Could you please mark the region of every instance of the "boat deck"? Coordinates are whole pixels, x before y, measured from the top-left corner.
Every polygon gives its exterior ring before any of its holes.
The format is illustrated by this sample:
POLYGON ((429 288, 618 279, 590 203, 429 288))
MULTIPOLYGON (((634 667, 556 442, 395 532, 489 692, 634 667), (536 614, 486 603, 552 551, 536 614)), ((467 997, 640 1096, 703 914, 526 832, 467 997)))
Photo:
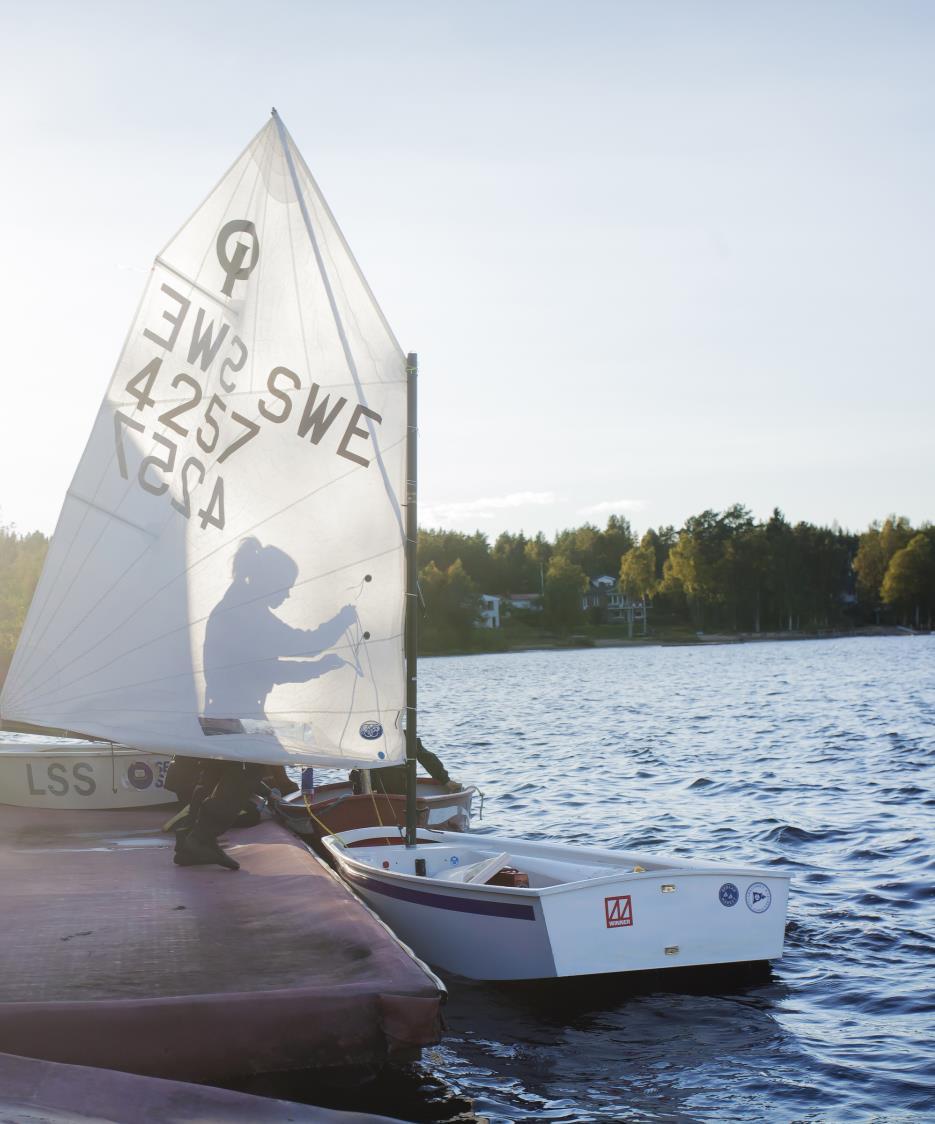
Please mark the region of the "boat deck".
POLYGON ((246 1074, 312 1068, 375 1069, 388 1059, 408 1060, 439 1039, 443 987, 316 857, 277 823, 265 821, 252 829, 231 832, 224 838, 242 867, 238 873, 214 867, 178 868, 172 862, 173 837, 160 832, 166 809, 111 811, 42 811, 7 806, 0 808, 0 877, 3 925, 0 929, 0 1050, 59 1062, 106 1067, 179 1080, 219 1081, 246 1074))

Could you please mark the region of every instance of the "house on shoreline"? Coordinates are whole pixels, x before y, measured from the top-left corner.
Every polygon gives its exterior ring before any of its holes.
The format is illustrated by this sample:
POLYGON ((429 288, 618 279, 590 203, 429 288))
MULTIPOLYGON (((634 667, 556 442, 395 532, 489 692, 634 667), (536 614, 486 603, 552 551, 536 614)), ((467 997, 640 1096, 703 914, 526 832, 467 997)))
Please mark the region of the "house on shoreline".
POLYGON ((602 575, 589 580, 589 587, 582 596, 582 609, 594 623, 621 624, 635 625, 640 624, 644 633, 648 620, 648 612, 651 606, 645 599, 631 601, 619 588, 617 579, 609 575, 602 575))
POLYGON ((513 612, 542 612, 542 595, 538 593, 516 593, 503 596, 481 593, 477 627, 492 629, 501 628, 505 622, 513 612))

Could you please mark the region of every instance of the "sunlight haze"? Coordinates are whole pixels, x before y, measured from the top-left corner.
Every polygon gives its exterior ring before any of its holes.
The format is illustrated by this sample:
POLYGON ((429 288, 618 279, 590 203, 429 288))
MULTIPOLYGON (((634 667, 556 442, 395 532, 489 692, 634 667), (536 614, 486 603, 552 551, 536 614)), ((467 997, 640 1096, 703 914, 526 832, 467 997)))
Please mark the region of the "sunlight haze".
POLYGON ((895 510, 917 523, 933 517, 931 308, 935 8, 925 3, 348 2, 344 3, 37 3, 0 3, 0 94, 5 112, 2 305, 5 352, 0 437, 0 522, 50 533, 154 259, 276 107, 312 169, 402 347, 420 353, 420 523, 463 530, 546 532, 623 513, 639 531, 740 501, 762 519, 777 505, 790 519, 859 529, 895 510))

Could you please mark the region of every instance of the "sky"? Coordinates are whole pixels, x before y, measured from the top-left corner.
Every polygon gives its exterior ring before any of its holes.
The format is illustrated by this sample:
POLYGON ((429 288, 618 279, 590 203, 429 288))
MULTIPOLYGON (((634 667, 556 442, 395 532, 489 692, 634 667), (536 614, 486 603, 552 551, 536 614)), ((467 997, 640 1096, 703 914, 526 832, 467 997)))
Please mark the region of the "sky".
POLYGON ((461 530, 546 532, 622 514, 640 531, 741 502, 763 519, 777 506, 790 518, 858 530, 895 510, 917 523, 935 519, 935 382, 932 363, 935 250, 935 5, 927 3, 534 0, 296 1, 0 2, 0 105, 2 109, 0 523, 51 532, 155 256, 277 107, 323 190, 401 345, 420 354, 420 523, 461 530))

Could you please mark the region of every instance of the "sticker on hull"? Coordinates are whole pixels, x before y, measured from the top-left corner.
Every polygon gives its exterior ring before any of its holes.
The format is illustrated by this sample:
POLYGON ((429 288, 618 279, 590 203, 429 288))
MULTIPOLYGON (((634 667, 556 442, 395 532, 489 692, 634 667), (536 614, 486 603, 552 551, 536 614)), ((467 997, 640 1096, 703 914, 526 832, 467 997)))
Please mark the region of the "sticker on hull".
POLYGON ((771 902, 771 893, 768 886, 762 882, 754 882, 747 888, 745 896, 745 901, 748 908, 753 912, 758 914, 766 912, 770 908, 771 902))
POLYGON ((625 895, 605 898, 605 920, 607 928, 624 927, 631 927, 633 923, 632 901, 630 895, 625 895))

